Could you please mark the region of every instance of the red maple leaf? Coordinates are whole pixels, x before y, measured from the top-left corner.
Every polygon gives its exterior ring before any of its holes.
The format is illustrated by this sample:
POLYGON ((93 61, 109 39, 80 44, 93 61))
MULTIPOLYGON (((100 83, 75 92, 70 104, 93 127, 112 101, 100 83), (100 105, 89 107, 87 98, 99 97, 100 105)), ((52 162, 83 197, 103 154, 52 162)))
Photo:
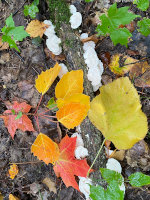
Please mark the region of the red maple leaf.
MULTIPOLYGON (((75 179, 75 175, 77 176, 86 177, 89 169, 90 168, 85 159, 83 160, 78 160, 74 157, 74 153, 76 144, 76 137, 72 138, 68 137, 68 135, 66 135, 61 141, 59 145, 60 153, 59 159, 56 162, 53 168, 57 177, 61 177, 63 181, 67 187, 71 186, 78 190, 79 190, 79 187, 75 179)), ((92 169, 90 172, 93 171, 92 169)))
POLYGON ((8 131, 13 139, 15 134, 15 133, 17 129, 19 129, 23 131, 34 131, 34 129, 31 120, 26 116, 28 115, 24 114, 23 113, 28 113, 31 108, 32 107, 24 102, 23 103, 19 103, 16 101, 14 101, 13 104, 6 105, 8 109, 2 114, 8 114, 6 115, 0 116, 2 118, 3 118, 6 128, 7 126, 8 131), (22 116, 18 119, 16 119, 17 115, 20 110, 22 113, 22 114, 22 116), (12 110, 16 111, 15 112, 15 114, 13 114, 12 110))

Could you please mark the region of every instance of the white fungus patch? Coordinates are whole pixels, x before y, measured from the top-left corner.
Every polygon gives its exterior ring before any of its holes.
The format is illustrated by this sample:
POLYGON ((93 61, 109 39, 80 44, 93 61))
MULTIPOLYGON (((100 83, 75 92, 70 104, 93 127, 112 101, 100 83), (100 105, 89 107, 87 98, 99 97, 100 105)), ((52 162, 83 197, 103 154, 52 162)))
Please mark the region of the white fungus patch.
POLYGON ((82 146, 83 148, 84 146, 83 140, 80 134, 76 132, 70 137, 74 138, 72 137, 77 137, 76 142, 76 147, 82 146))
MULTIPOLYGON (((83 46, 84 53, 83 55, 86 65, 87 63, 88 73, 87 75, 89 82, 90 80, 93 87, 93 90, 96 91, 97 91, 102 84, 101 83, 101 76, 104 70, 103 65, 103 63, 99 59, 95 50, 95 43, 92 41, 88 41, 90 42, 85 42, 83 46)), ((86 35, 88 34, 85 33, 81 34, 80 38, 86 39, 85 38, 88 36, 86 35)))
POLYGON ((72 15, 71 15, 69 23, 70 22, 71 23, 71 27, 72 29, 76 29, 81 25, 82 21, 82 17, 81 13, 76 11, 76 7, 74 5, 70 5, 70 11, 72 15))
MULTIPOLYGON (((122 170, 122 168, 120 164, 116 159, 112 158, 108 159, 108 160, 106 164, 106 168, 112 170, 113 170, 121 174, 122 170)), ((125 186, 123 181, 121 186, 119 186, 120 190, 124 191, 125 194, 125 186)), ((124 180, 124 178, 122 179, 124 180)))
POLYGON ((81 159, 82 159, 88 156, 88 152, 87 148, 85 148, 82 146, 78 146, 77 148, 76 146, 75 153, 75 157, 80 160, 81 159))
POLYGON ((86 200, 90 200, 92 198, 89 197, 90 193, 90 185, 92 185, 92 180, 90 178, 80 177, 79 178, 79 190, 85 195, 86 199, 86 200))
POLYGON ((60 45, 61 42, 60 37, 59 39, 55 32, 55 27, 50 20, 45 20, 44 23, 48 25, 49 25, 49 26, 44 33, 48 38, 47 37, 46 44, 48 48, 53 54, 58 55, 62 52, 62 49, 60 45))
POLYGON ((64 76, 63 75, 67 73, 68 71, 68 70, 65 64, 63 63, 59 63, 59 64, 61 67, 61 69, 58 75, 60 79, 64 76))

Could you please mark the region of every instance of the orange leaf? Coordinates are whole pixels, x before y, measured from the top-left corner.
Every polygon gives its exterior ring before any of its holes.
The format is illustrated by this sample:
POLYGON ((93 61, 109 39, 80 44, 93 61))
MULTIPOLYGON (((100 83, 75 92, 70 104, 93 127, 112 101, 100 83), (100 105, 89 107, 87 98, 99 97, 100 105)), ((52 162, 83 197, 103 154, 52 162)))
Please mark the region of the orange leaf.
POLYGON ((37 156, 39 160, 43 160, 46 164, 52 163, 53 164, 57 161, 60 153, 59 154, 59 149, 58 145, 54 142, 47 136, 44 134, 40 133, 32 145, 31 150, 31 152, 35 155, 33 156, 37 156))
POLYGON ((77 70, 75 71, 67 72, 61 79, 58 83, 55 89, 55 94, 56 98, 63 98, 61 99, 69 97, 71 95, 78 93, 82 93, 83 91, 83 71, 81 70, 77 70))
POLYGON ((69 129, 74 128, 76 126, 78 126, 87 115, 88 110, 86 105, 79 103, 68 103, 66 104, 57 111, 56 115, 59 122, 61 122, 63 125, 69 129))
POLYGON ((9 196, 9 200, 19 200, 17 197, 11 194, 9 196))
MULTIPOLYGON (((57 177, 61 177, 66 186, 67 187, 71 186, 78 190, 79 190, 78 184, 77 183, 75 179, 75 175, 76 176, 86 177, 89 169, 90 168, 85 159, 83 160, 78 160, 74 157, 74 153, 76 145, 76 137, 72 138, 71 138, 66 135, 61 141, 59 145, 60 153, 59 160, 57 160, 54 167, 53 168, 57 177)), ((93 170, 89 171, 92 172, 93 170)))
POLYGON ((36 37, 40 36, 42 38, 43 35, 45 31, 49 26, 49 25, 44 24, 44 23, 37 20, 32 20, 28 25, 26 29, 26 31, 30 36, 31 37, 35 38, 36 37))
POLYGON ((46 72, 41 71, 43 72, 39 75, 38 76, 38 77, 35 82, 36 82, 35 85, 35 86, 39 93, 42 93, 43 96, 48 90, 56 78, 59 73, 59 72, 61 68, 61 67, 57 62, 54 67, 50 69, 45 71, 46 72))
POLYGON ((75 103, 79 103, 83 104, 87 107, 87 111, 89 110, 90 106, 90 97, 84 94, 82 94, 76 93, 78 94, 74 94, 64 99, 59 99, 56 101, 57 105, 57 106, 59 109, 64 106, 64 105, 68 103, 73 103, 71 102, 75 103))
POLYGON ((14 100, 13 104, 7 105, 8 110, 7 110, 2 114, 6 114, 7 115, 0 116, 0 118, 3 118, 6 128, 7 126, 8 131, 13 139, 15 134, 15 133, 17 129, 19 129, 23 131, 34 131, 34 129, 31 120, 26 116, 28 115, 24 114, 18 119, 16 119, 17 115, 17 114, 20 110, 23 113, 28 113, 31 108, 31 106, 25 103, 26 102, 20 103, 14 100), (12 110, 16 111, 15 112, 15 114, 12 113, 12 110))
POLYGON ((9 175, 11 179, 14 179, 15 177, 18 173, 18 166, 15 164, 11 165, 10 164, 10 168, 8 172, 9 172, 9 175))

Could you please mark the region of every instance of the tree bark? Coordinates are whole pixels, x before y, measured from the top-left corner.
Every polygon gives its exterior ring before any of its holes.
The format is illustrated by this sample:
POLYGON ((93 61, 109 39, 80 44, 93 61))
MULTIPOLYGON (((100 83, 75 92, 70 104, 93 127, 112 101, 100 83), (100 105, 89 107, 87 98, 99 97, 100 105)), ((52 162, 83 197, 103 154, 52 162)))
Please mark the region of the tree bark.
MULTIPOLYGON (((87 78, 87 67, 84 61, 82 45, 80 39, 76 34, 71 28, 70 25, 66 24, 62 24, 61 28, 59 32, 59 35, 62 41, 62 46, 66 57, 67 65, 69 71, 82 69, 84 73, 84 94, 90 96, 91 100, 93 99, 94 95, 94 94, 91 83, 87 78)), ((80 126, 81 128, 81 134, 84 141, 84 146, 88 149, 89 155, 88 160, 90 165, 92 163, 95 158, 98 151, 103 141, 102 136, 102 135, 99 130, 98 130, 93 126, 88 117, 86 117, 86 119, 82 122, 80 126)), ((91 178, 94 178, 95 181, 96 179, 98 183, 98 179, 100 179, 100 175, 99 168, 101 167, 105 167, 106 159, 105 154, 103 149, 102 152, 95 163, 93 168, 97 171, 91 174, 91 178)))

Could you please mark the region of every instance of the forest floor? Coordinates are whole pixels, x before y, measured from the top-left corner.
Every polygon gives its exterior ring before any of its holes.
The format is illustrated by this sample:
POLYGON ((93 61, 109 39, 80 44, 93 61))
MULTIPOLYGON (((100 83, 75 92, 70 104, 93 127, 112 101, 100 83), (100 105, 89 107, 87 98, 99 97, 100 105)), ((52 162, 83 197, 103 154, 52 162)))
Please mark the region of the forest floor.
MULTIPOLYGON (((10 193, 13 194, 22 200, 27 200, 31 199, 36 200, 46 199, 55 200, 81 200, 85 199, 84 195, 71 187, 67 188, 64 184, 61 179, 56 177, 51 164, 47 165, 36 158, 32 155, 30 150, 33 143, 38 134, 38 131, 32 132, 26 131, 25 133, 18 129, 13 141, 7 130, 2 119, 0 119, 0 190, 5 200, 7 200, 10 193), (8 174, 10 163, 18 163, 19 173, 15 179, 11 180, 8 174), (42 182, 46 177, 51 179, 55 184, 57 192, 50 192, 47 186, 42 182)), ((0 115, 6 110, 5 102, 19 101, 20 102, 25 101, 35 108, 39 102, 40 96, 35 87, 34 88, 35 79, 39 73, 54 66, 55 62, 50 56, 49 59, 45 53, 45 37, 40 43, 36 43, 31 38, 27 38, 22 42, 18 43, 20 53, 13 49, 0 50, 0 115)), ((104 85, 119 77, 116 74, 112 73, 108 67, 112 56, 115 54, 127 55, 138 60, 145 58, 150 65, 150 34, 147 38, 137 32, 135 23, 132 40, 127 47, 119 45, 114 46, 109 37, 103 37, 96 43, 96 51, 98 56, 103 62, 105 69, 102 78, 103 85, 104 85)), ((137 144, 129 151, 125 151, 124 159, 120 162, 123 169, 122 175, 127 178, 132 172, 140 171, 150 176, 150 156, 149 152, 150 142, 150 133, 149 131, 144 140, 137 144)), ((4 27, 6 18, 12 13, 16 26, 26 26, 32 20, 28 17, 25 17, 23 11, 25 3, 26 4, 32 3, 29 1, 19 0, 2 0, 0 3, 0 28, 4 27)), ((75 0, 74 3, 83 16, 83 21, 80 27, 80 32, 86 32, 90 34, 88 36, 96 34, 95 30, 96 26, 95 17, 96 13, 100 12, 98 6, 93 4, 94 3, 87 4, 83 1, 75 0)), ((136 79, 132 80, 140 96, 143 111, 147 116, 149 124, 150 126, 150 85, 145 87, 140 78, 143 74, 140 74, 136 79)), ((150 200, 150 187, 134 188, 128 184, 126 184, 126 191, 125 200, 150 200)), ((56 124, 42 119, 39 123, 41 132, 47 135, 52 139, 56 141, 59 138, 56 124)), ((43 21, 48 18, 48 8, 44 0, 40 5, 39 9, 40 11, 36 17, 38 20, 43 21)), ((46 104, 50 97, 54 97, 54 92, 55 86, 59 79, 57 79, 52 86, 50 91, 43 98, 42 103, 46 104)), ((131 2, 124 4, 118 3, 119 6, 126 5, 130 7, 129 9, 137 14, 137 11, 131 2)), ((34 118, 31 117, 35 130, 38 130, 34 118)), ((149 12, 142 12, 142 15, 150 16, 149 12)), ((66 130, 62 127, 64 134, 66 130)))

